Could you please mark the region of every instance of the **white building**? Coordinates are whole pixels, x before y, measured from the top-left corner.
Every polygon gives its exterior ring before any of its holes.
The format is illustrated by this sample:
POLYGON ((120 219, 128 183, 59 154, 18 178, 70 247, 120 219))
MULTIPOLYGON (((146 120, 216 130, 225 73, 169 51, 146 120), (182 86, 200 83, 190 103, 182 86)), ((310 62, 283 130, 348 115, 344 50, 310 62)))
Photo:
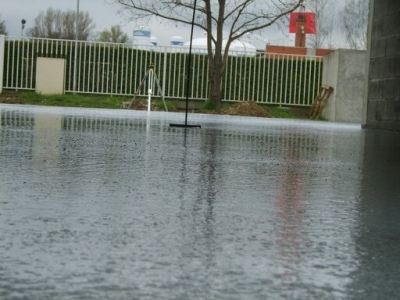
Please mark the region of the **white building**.
POLYGON ((148 29, 140 28, 142 29, 133 30, 133 45, 138 46, 147 46, 151 45, 151 31, 148 29))
MULTIPOLYGON (((229 55, 236 56, 256 56, 256 51, 257 53, 256 47, 248 43, 241 40, 236 40, 231 43, 229 50, 229 55)), ((205 37, 201 38, 197 38, 192 40, 192 51, 195 53, 207 53, 207 39, 208 38, 205 37)), ((190 42, 184 43, 184 47, 189 48, 190 46, 190 42)), ((226 45, 227 41, 228 40, 224 40, 223 43, 223 48, 224 50, 226 45)))

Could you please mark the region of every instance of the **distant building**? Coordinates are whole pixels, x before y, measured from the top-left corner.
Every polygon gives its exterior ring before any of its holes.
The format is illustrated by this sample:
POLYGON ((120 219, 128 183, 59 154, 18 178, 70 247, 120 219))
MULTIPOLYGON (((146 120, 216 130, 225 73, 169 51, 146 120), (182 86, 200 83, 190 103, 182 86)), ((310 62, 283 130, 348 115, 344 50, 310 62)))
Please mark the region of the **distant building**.
POLYGON ((172 38, 171 36, 170 45, 173 46, 183 46, 184 44, 184 42, 183 37, 179 36, 173 36, 172 38))
POLYGON ((133 45, 138 46, 147 46, 151 45, 151 31, 148 29, 140 28, 142 29, 133 30, 133 45))
POLYGON ((313 48, 285 46, 271 45, 266 45, 266 49, 265 53, 267 57, 270 53, 271 54, 294 55, 323 57, 324 55, 329 53, 335 50, 330 49, 314 48, 313 48))
MULTIPOLYGON (((257 50, 255 49, 257 48, 252 45, 246 42, 240 40, 236 40, 231 43, 229 50, 229 55, 236 56, 256 56, 257 50)), ((195 53, 202 53, 206 54, 207 52, 207 39, 208 38, 205 37, 201 38, 197 38, 192 40, 192 48, 195 53)), ((225 49, 226 44, 227 40, 223 40, 223 49, 225 49)), ((190 46, 190 42, 188 42, 184 44, 185 48, 190 46)))
POLYGON ((151 45, 156 46, 158 46, 158 41, 156 37, 152 36, 151 35, 150 41, 151 45))

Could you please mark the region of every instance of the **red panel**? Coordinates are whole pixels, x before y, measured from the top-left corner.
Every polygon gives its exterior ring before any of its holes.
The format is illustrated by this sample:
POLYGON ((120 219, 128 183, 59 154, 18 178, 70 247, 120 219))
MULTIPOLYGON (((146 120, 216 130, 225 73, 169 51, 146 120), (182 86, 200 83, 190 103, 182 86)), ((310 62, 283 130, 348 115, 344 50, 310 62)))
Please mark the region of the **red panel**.
POLYGON ((308 34, 315 34, 316 32, 316 28, 315 13, 309 12, 292 12, 290 15, 289 33, 296 33, 296 26, 297 20, 299 15, 304 15, 306 19, 306 24, 305 33, 308 34))

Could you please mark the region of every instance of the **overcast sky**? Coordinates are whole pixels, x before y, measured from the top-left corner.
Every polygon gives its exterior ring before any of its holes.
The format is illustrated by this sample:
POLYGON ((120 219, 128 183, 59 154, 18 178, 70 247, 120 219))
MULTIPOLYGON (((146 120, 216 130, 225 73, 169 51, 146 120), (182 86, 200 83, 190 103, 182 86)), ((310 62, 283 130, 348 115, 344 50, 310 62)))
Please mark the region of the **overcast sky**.
MULTIPOLYGON (((7 29, 8 35, 17 37, 21 37, 21 20, 26 19, 25 30, 30 28, 33 24, 35 18, 41 11, 45 11, 50 7, 63 10, 76 10, 77 6, 77 0, 0 0, 0 19, 4 21, 7 29)), ((79 0, 79 5, 80 11, 88 12, 90 17, 92 18, 96 26, 95 31, 99 32, 114 25, 120 25, 125 33, 131 38, 133 30, 143 25, 142 21, 132 22, 127 22, 125 18, 118 13, 119 6, 109 4, 113 0, 79 0)), ((182 36, 185 42, 189 41, 190 35, 190 26, 174 25, 166 25, 154 19, 149 25, 153 35, 158 39, 159 46, 168 46, 171 36, 182 36)), ((260 36, 263 40, 267 40, 273 44, 286 45, 291 45, 293 38, 283 30, 274 27, 266 29, 260 36)), ((253 39, 252 42, 256 47, 261 49, 265 47, 265 42, 260 39, 253 39)), ((199 30, 195 30, 194 37, 202 37, 203 33, 199 30)), ((345 0, 338 0, 339 3, 345 0)))

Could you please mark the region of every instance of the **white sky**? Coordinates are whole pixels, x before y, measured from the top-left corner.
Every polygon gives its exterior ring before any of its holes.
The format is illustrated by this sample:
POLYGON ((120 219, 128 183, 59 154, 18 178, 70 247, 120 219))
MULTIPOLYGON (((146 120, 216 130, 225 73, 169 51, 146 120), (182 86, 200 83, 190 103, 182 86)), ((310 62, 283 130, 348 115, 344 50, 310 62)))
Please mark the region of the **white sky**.
MULTIPOLYGON (((45 11, 50 7, 63 10, 76 10, 77 6, 77 0, 0 0, 0 19, 4 21, 7 29, 8 35, 17 37, 21 37, 21 20, 26 19, 25 30, 30 28, 33 24, 35 18, 41 11, 45 11)), ((109 4, 113 0, 79 0, 79 5, 80 11, 87 12, 94 22, 96 26, 94 31, 99 32, 114 25, 120 25, 125 33, 132 39, 132 31, 144 24, 140 20, 136 22, 127 22, 118 12, 119 6, 109 4)), ((157 37, 159 46, 168 46, 172 36, 182 36, 185 42, 189 41, 190 37, 190 26, 175 25, 171 24, 167 25, 154 19, 149 25, 153 36, 157 37)), ((293 39, 286 32, 275 27, 264 30, 260 36, 265 40, 267 40, 273 44, 286 45, 291 45, 293 39)), ((253 44, 259 49, 265 49, 265 42, 260 40, 254 39, 249 42, 253 44)), ((194 37, 203 37, 203 32, 197 29, 194 33, 194 37)), ((345 0, 338 0, 339 3, 345 0)), ((341 46, 338 40, 338 46, 341 46)))

